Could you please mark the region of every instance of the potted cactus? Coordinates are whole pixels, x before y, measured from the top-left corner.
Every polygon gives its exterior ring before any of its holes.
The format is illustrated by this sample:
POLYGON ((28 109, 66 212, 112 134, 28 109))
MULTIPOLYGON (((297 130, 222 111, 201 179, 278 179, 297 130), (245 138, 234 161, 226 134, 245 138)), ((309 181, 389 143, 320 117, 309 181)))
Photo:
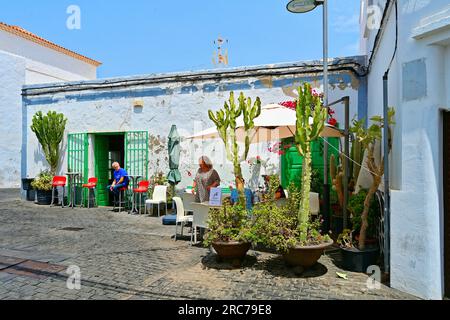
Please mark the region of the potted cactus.
POLYGON ((31 130, 35 133, 44 153, 46 159, 50 167, 50 173, 55 176, 57 169, 60 156, 60 144, 63 138, 67 120, 63 114, 50 111, 44 116, 40 110, 33 116, 31 130))
POLYGON ((261 113, 261 103, 258 97, 253 104, 251 98, 246 98, 242 92, 239 97, 237 104, 232 91, 229 100, 224 104, 224 108, 216 112, 209 110, 209 118, 213 121, 216 126, 220 136, 225 145, 227 159, 233 163, 234 172, 236 187, 238 191, 238 200, 234 207, 225 204, 222 209, 216 210, 212 210, 208 224, 209 230, 205 237, 204 245, 212 245, 217 253, 219 258, 238 259, 242 259, 250 248, 250 235, 248 225, 248 216, 245 199, 245 189, 243 176, 241 166, 241 162, 247 161, 250 145, 251 133, 254 128, 254 121, 261 113), (242 116, 243 120, 243 127, 245 134, 244 150, 241 152, 237 139, 237 130, 238 128, 237 119, 242 116))
MULTIPOLYGON (((361 143, 363 149, 367 151, 367 156, 366 165, 372 177, 372 183, 369 189, 364 191, 358 195, 362 194, 364 196, 362 213, 354 211, 355 215, 353 219, 354 224, 360 229, 356 230, 345 230, 338 242, 341 246, 343 252, 344 262, 348 269, 361 272, 365 272, 368 265, 375 264, 378 257, 378 253, 379 249, 377 245, 368 245, 368 238, 373 234, 374 226, 369 223, 376 223, 377 219, 373 219, 374 205, 374 197, 381 183, 384 172, 384 168, 385 154, 378 163, 375 159, 375 148, 377 141, 381 141, 384 119, 380 116, 371 117, 372 125, 367 128, 364 125, 364 119, 359 121, 355 121, 351 130, 356 136, 357 141, 361 143), (358 237, 353 236, 354 233, 358 233, 358 237)), ((394 120, 395 110, 391 107, 388 112, 389 134, 389 147, 391 150, 392 130, 391 126, 395 124, 394 120)))
POLYGON ((289 192, 288 202, 286 206, 280 207, 275 204, 267 203, 256 206, 253 211, 255 222, 254 227, 262 244, 275 249, 282 254, 286 263, 291 266, 296 266, 307 268, 316 264, 326 248, 332 245, 333 241, 328 234, 322 234, 321 226, 324 221, 320 218, 313 220, 310 213, 310 195, 312 180, 312 165, 311 144, 314 140, 318 139, 324 128, 327 116, 327 109, 323 107, 321 96, 312 89, 310 83, 306 83, 298 89, 299 96, 296 102, 296 114, 297 120, 296 124, 295 143, 299 153, 303 158, 302 172, 300 188, 296 187, 295 184, 291 184, 289 192))

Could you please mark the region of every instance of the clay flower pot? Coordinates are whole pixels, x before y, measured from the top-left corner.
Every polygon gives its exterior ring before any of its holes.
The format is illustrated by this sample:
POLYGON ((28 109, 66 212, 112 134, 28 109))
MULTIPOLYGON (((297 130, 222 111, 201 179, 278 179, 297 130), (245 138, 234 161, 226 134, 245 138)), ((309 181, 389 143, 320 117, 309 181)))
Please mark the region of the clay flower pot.
POLYGON ((326 248, 330 247, 334 243, 332 239, 328 242, 323 244, 290 248, 287 253, 283 254, 283 258, 288 265, 293 267, 300 266, 306 268, 314 266, 320 258, 324 252, 326 248))
POLYGON ((217 254, 220 259, 244 259, 251 246, 251 243, 243 242, 231 241, 229 242, 213 242, 212 245, 217 254))

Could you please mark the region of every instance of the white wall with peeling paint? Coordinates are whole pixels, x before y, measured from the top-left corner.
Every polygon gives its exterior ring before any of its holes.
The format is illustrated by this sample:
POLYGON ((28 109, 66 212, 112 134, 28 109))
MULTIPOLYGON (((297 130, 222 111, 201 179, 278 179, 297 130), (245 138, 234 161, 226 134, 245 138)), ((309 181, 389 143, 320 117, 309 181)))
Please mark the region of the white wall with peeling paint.
MULTIPOLYGON (((48 95, 26 96, 26 109, 28 122, 37 111, 46 112, 50 110, 63 113, 68 119, 67 133, 92 132, 148 131, 151 136, 149 173, 168 172, 167 149, 167 137, 173 124, 177 125, 180 135, 185 137, 213 126, 208 117, 208 109, 217 110, 223 106, 225 100, 229 98, 229 91, 222 91, 221 86, 232 86, 237 81, 224 78, 220 80, 205 82, 192 82, 160 83, 155 86, 138 86, 126 88, 93 90, 87 91, 67 91, 48 95), (118 91, 126 89, 132 91, 162 89, 169 93, 162 95, 127 98, 117 98, 118 91), (144 108, 134 108, 133 103, 136 98, 144 102, 144 108), (182 87, 196 87, 189 93, 184 93, 182 87), (100 95, 102 98, 83 99, 88 95, 100 95), (209 85, 217 86, 214 91, 204 89, 209 85), (56 101, 39 103, 39 99, 56 101)), ((180 169, 183 179, 179 187, 191 185, 193 177, 189 177, 188 172, 196 174, 198 158, 202 155, 210 155, 222 179, 222 186, 233 184, 232 165, 225 159, 222 141, 214 141, 205 143, 185 141, 182 144, 182 152, 180 169)), ((273 81, 300 77, 288 75, 282 77, 269 79, 263 78, 265 85, 258 87, 251 85, 262 78, 248 78, 244 81, 250 84, 249 89, 243 90, 244 94, 254 99, 259 96, 263 104, 279 103, 293 98, 293 91, 302 81, 294 81, 290 84, 282 87, 273 87, 273 81)), ((22 160, 27 175, 34 176, 47 167, 35 135, 26 127, 27 155, 22 160)), ((356 115, 358 108, 358 80, 350 75, 348 84, 343 81, 331 86, 330 101, 336 100, 347 95, 351 97, 351 116, 356 115)), ((266 144, 251 147, 250 157, 258 155, 271 163, 272 167, 279 168, 279 156, 268 152, 266 144)), ((64 174, 67 164, 65 140, 62 147, 62 152, 60 172, 64 174)), ((344 123, 343 107, 336 106, 336 115, 340 123, 344 123)), ((247 181, 251 176, 248 165, 243 164, 247 181)), ((320 87, 320 80, 317 75, 317 81, 313 81, 313 85, 320 87)), ((94 163, 90 161, 90 168, 94 163)))
POLYGON ((0 172, 0 187, 18 188, 20 185, 21 171, 19 158, 21 157, 22 109, 22 101, 20 93, 25 80, 25 69, 26 61, 22 58, 0 52, 0 108, 1 112, 0 121, 0 161, 1 165, 0 172))
MULTIPOLYGON (((398 25, 399 29, 398 50, 390 71, 389 88, 389 105, 396 107, 396 126, 393 150, 390 163, 392 172, 391 181, 391 285, 396 288, 423 298, 440 300, 443 296, 443 237, 441 226, 443 219, 442 178, 442 117, 441 110, 450 108, 445 86, 450 71, 445 61, 445 54, 450 42, 450 6, 447 0, 398 1, 398 25), (425 61, 425 69, 421 68, 415 61, 425 61), (417 95, 424 88, 425 95, 417 95), (408 74, 412 71, 416 73, 410 78, 408 74)), ((382 78, 392 57, 396 40, 395 32, 396 22, 394 9, 392 9, 370 72, 368 76, 368 103, 369 115, 382 114, 382 78)), ((361 42, 373 44, 378 30, 374 30, 361 42)), ((370 55, 373 48, 369 46, 366 52, 370 55)))

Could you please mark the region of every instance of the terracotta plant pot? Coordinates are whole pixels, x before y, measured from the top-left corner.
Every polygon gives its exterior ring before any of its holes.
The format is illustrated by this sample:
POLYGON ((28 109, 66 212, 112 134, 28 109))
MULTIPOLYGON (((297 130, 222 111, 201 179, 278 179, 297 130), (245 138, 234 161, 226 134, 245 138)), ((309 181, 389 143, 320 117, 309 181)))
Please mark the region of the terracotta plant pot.
POLYGON ((217 254, 219 258, 224 259, 244 259, 252 244, 244 242, 231 241, 229 242, 213 242, 212 245, 217 254))
POLYGON ((307 268, 314 266, 323 254, 325 249, 334 244, 333 239, 327 243, 322 244, 318 245, 315 245, 300 247, 291 248, 287 253, 283 254, 283 258, 288 265, 294 267, 299 266, 307 268))

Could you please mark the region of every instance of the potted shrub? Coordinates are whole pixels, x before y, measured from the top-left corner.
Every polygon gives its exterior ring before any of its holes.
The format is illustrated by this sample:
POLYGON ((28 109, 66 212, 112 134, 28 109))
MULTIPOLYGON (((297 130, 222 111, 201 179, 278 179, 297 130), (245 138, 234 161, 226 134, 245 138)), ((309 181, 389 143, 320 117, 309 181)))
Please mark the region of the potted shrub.
POLYGON ((227 259, 239 260, 244 259, 255 237, 253 232, 251 222, 247 210, 240 204, 232 205, 226 202, 221 208, 217 208, 211 209, 210 215, 208 221, 209 230, 205 234, 204 245, 208 247, 212 246, 217 254, 218 260, 227 259))
POLYGON ((31 184, 34 189, 36 190, 37 198, 37 203, 40 205, 50 205, 52 200, 52 185, 53 175, 48 171, 42 171, 38 176, 31 184))
POLYGON ((303 158, 301 182, 300 189, 290 188, 287 206, 276 209, 273 205, 267 204, 253 210, 256 219, 255 226, 261 234, 261 241, 272 247, 276 248, 283 256, 287 264, 293 266, 310 267, 317 263, 326 248, 332 245, 333 241, 328 234, 323 235, 321 229, 322 219, 312 220, 310 212, 310 196, 312 180, 312 166, 311 143, 319 137, 324 128, 327 115, 327 109, 323 107, 321 96, 311 88, 310 84, 306 83, 298 89, 299 96, 296 102, 296 111, 297 117, 295 137, 295 144, 299 153, 303 158))
POLYGON ((246 98, 242 92, 236 105, 233 92, 231 92, 229 100, 224 104, 224 108, 216 112, 209 110, 209 118, 213 121, 216 126, 220 136, 225 145, 227 159, 233 163, 236 188, 238 192, 238 200, 234 206, 224 205, 222 209, 211 211, 209 225, 209 231, 206 237, 205 245, 213 245, 220 259, 225 258, 229 258, 238 259, 243 257, 250 248, 248 225, 249 217, 246 207, 244 179, 242 174, 241 163, 247 160, 250 144, 250 138, 251 134, 254 129, 254 121, 261 113, 261 103, 259 98, 252 104, 251 98, 246 98), (244 150, 242 153, 237 140, 237 119, 242 115, 244 124, 245 140, 244 150))
MULTIPOLYGON (((368 266, 375 263, 378 257, 379 249, 377 243, 368 245, 368 237, 372 236, 376 227, 377 219, 372 219, 377 210, 373 208, 374 196, 381 183, 384 172, 384 165, 385 157, 384 155, 378 163, 375 159, 375 146, 377 142, 381 140, 384 120, 381 116, 376 116, 371 119, 373 123, 369 128, 365 128, 364 123, 364 119, 359 121, 354 121, 354 126, 350 129, 356 135, 356 139, 360 142, 363 149, 367 151, 367 156, 366 165, 372 177, 372 183, 369 189, 363 193, 357 195, 357 197, 352 199, 357 205, 364 197, 362 211, 360 215, 355 204, 350 203, 353 207, 354 215, 353 220, 355 233, 358 233, 358 237, 353 237, 353 231, 349 230, 345 230, 339 237, 339 243, 342 249, 344 259, 344 263, 347 263, 347 268, 356 271, 365 272, 368 266)), ((390 108, 388 114, 388 122, 391 127, 394 123, 395 110, 390 108)), ((390 126, 389 130, 389 140, 392 141, 392 130, 390 126)))

